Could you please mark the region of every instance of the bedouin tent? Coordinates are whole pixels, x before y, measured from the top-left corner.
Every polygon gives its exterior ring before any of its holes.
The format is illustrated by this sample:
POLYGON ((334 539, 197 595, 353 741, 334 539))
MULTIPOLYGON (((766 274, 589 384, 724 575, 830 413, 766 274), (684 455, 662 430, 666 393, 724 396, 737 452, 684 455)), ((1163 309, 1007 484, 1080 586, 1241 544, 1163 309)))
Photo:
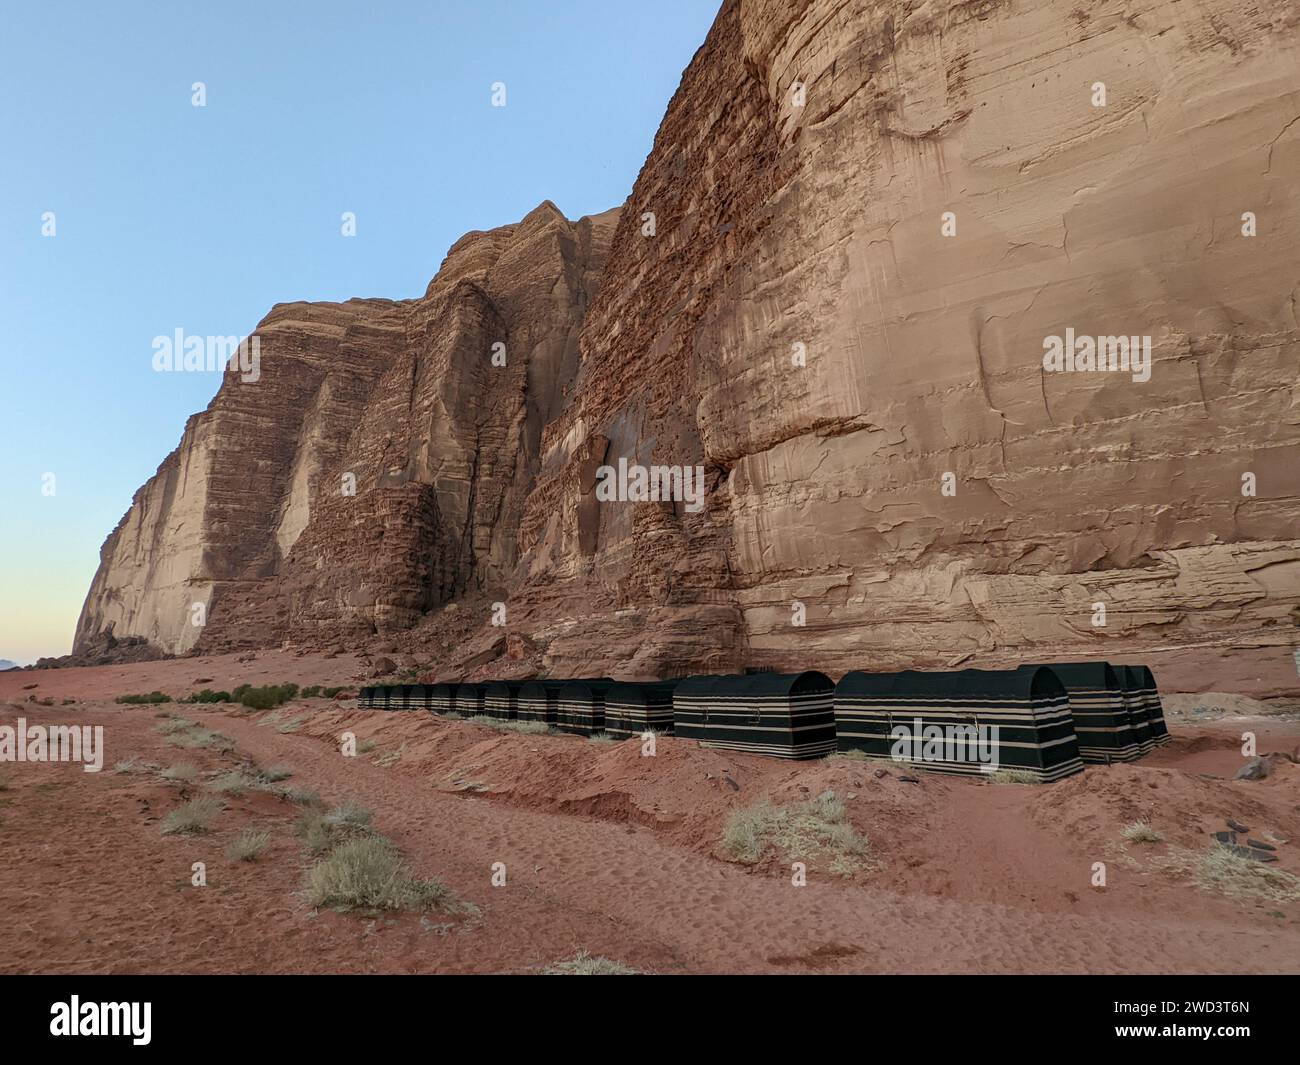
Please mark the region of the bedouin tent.
POLYGON ((1154 676, 1151 670, 1143 665, 1126 665, 1116 667, 1121 679, 1125 702, 1134 724, 1134 728, 1143 753, 1149 752, 1153 747, 1169 742, 1169 734, 1163 715, 1163 708, 1154 676))
POLYGON ((1047 666, 1061 680, 1067 691, 1081 760, 1085 763, 1107 764, 1118 761, 1131 761, 1141 756, 1143 750, 1138 742, 1125 704, 1123 688, 1118 672, 1108 662, 1053 663, 1047 666))
POLYGON ((426 706, 433 714, 445 714, 451 711, 453 707, 454 685, 446 683, 440 683, 429 686, 426 698, 426 706))
POLYGON ((835 690, 835 720, 839 750, 916 763, 920 768, 962 774, 978 774, 1000 769, 1024 770, 1044 781, 1053 781, 1082 770, 1067 691, 1052 670, 1032 666, 1002 671, 966 670, 951 672, 906 671, 898 673, 851 672, 842 678, 835 690))
POLYGON ((512 681, 498 681, 489 683, 484 686, 483 711, 487 716, 501 720, 514 720, 517 715, 517 697, 523 683, 512 681))
POLYGON ((625 739, 651 730, 671 734, 673 730, 673 694, 679 682, 673 680, 661 682, 622 682, 614 684, 605 694, 605 733, 617 739, 625 739))
POLYGON ((1154 744, 1149 718, 1149 709, 1144 688, 1144 679, 1141 672, 1142 667, 1123 665, 1116 668, 1121 680, 1124 702, 1136 740, 1144 754, 1150 751, 1154 744))
POLYGON ((677 737, 699 740, 702 746, 794 759, 821 757, 836 750, 832 681, 821 672, 807 671, 793 674, 760 673, 741 675, 701 675, 682 679, 673 691, 673 730, 677 737))
POLYGON ((453 686, 452 707, 453 711, 464 716, 477 716, 483 713, 483 686, 476 683, 462 683, 453 686))
POLYGON ((432 708, 431 696, 433 685, 425 684, 410 685, 410 693, 408 697, 408 708, 428 710, 432 708))
POLYGON ((590 736, 605 729, 605 694, 615 682, 608 677, 575 679, 565 684, 558 694, 556 702, 556 726, 559 730, 573 734, 590 736))
POLYGON ((536 721, 554 725, 557 720, 557 705, 559 692, 569 682, 565 680, 537 679, 523 683, 516 697, 518 719, 524 721, 536 721))
POLYGON ((413 685, 395 685, 390 687, 389 710, 408 710, 414 708, 413 695, 413 685))
POLYGON ((363 686, 359 692, 359 704, 362 709, 372 709, 376 708, 376 688, 372 686, 363 686))

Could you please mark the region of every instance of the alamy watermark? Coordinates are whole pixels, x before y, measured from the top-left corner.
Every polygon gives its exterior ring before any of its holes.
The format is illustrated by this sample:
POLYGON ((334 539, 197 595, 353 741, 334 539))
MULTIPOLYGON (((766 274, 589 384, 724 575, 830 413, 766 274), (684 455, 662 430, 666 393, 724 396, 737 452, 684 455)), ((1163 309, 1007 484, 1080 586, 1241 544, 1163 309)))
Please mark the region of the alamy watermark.
POLYGON ((648 467, 633 463, 629 464, 626 458, 619 458, 618 466, 602 465, 597 469, 595 495, 600 502, 633 502, 664 501, 685 502, 685 509, 691 513, 698 513, 704 507, 704 467, 653 465, 648 467))
POLYGON ((977 765, 990 773, 999 767, 999 727, 969 724, 925 725, 920 718, 914 718, 913 723, 896 725, 890 730, 891 756, 895 761, 965 763, 977 765))
POLYGON ((153 339, 153 369, 157 372, 212 372, 221 371, 238 372, 243 383, 254 383, 260 378, 260 337, 255 334, 241 340, 238 336, 210 336, 186 335, 183 329, 177 328, 172 336, 160 335, 153 339))
POLYGON ((1151 336, 1076 336, 1073 327, 1067 327, 1063 337, 1053 335, 1044 338, 1043 369, 1050 372, 1083 372, 1092 371, 1131 372, 1133 382, 1144 383, 1151 378, 1151 336))
POLYGON ((0 762, 82 762, 84 772, 98 772, 102 769, 104 756, 103 726, 29 725, 24 717, 18 717, 16 726, 6 725, 0 726, 0 762))

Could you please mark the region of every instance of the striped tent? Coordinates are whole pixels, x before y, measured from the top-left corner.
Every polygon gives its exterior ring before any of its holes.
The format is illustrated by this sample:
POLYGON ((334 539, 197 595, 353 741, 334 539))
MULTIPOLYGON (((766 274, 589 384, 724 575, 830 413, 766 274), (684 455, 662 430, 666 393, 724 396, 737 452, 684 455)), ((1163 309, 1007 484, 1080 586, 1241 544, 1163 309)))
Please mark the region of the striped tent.
POLYGON ((556 726, 559 730, 573 734, 589 736, 605 729, 605 694, 615 682, 610 678, 574 679, 565 684, 558 693, 556 704, 556 726))
POLYGON ((1118 761, 1133 761, 1143 753, 1134 732, 1124 699, 1123 687, 1117 670, 1108 663, 1095 662, 1055 663, 1048 666, 1062 682, 1067 691, 1081 760, 1086 763, 1106 764, 1118 761))
POLYGON ((372 686, 363 686, 359 692, 359 704, 362 709, 372 709, 376 708, 376 688, 372 686))
POLYGON ((1121 680, 1123 699, 1134 736, 1143 754, 1148 753, 1154 744, 1144 683, 1140 667, 1124 665, 1116 667, 1121 680))
POLYGON ((848 673, 835 689, 835 719, 840 751, 858 750, 873 756, 917 763, 921 768, 973 775, 1001 768, 1027 771, 1043 781, 1053 781, 1082 770, 1067 691, 1052 670, 1033 666, 1004 671, 964 670, 954 672, 848 673))
POLYGON ((438 683, 428 687, 425 706, 434 714, 446 714, 452 709, 452 705, 455 686, 447 683, 438 683))
POLYGON ((482 684, 470 683, 453 684, 452 710, 456 713, 466 716, 477 716, 483 714, 483 705, 484 693, 482 684))
POLYGON ((394 685, 389 688, 389 710, 405 710, 414 709, 418 705, 415 701, 414 685, 394 685))
POLYGON ((1135 732, 1143 753, 1147 753, 1155 747, 1169 741, 1169 734, 1163 715, 1163 708, 1154 676, 1151 670, 1143 665, 1126 665, 1115 667, 1120 674, 1125 703, 1131 718, 1135 732))
POLYGON ((794 674, 761 673, 742 675, 706 675, 689 677, 679 682, 673 693, 673 723, 676 737, 699 740, 702 746, 794 759, 821 757, 836 750, 832 681, 821 672, 807 671, 794 674))
POLYGON ((408 708, 428 710, 432 708, 432 695, 433 685, 424 684, 409 685, 410 691, 408 698, 408 708))
POLYGON ((614 684, 605 694, 605 730, 607 735, 621 740, 652 730, 671 734, 673 730, 673 693, 679 682, 675 681, 639 683, 625 682, 614 684))
POLYGON ((490 717, 501 720, 514 720, 517 716, 517 697, 523 683, 511 681, 496 681, 484 685, 483 713, 490 717))
POLYGON ((565 680, 538 679, 523 683, 517 695, 517 719, 525 721, 537 721, 553 725, 557 722, 557 703, 560 690, 569 682, 565 680))

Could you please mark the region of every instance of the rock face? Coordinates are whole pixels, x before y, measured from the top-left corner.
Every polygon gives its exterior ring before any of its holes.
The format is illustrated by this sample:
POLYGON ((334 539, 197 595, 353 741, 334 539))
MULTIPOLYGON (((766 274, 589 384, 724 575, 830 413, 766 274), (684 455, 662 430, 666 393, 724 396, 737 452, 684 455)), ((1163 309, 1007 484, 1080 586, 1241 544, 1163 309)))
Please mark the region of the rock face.
POLYGON ((437 651, 449 673, 659 676, 744 667, 890 668, 1232 645, 1287 659, 1300 634, 1300 282, 1292 249, 1300 235, 1300 14, 1291 0, 1079 4, 1046 0, 731 0, 687 70, 623 212, 569 224, 545 206, 517 226, 461 240, 421 301, 279 306, 262 325, 265 390, 227 382, 109 539, 79 627, 78 642, 108 628, 187 650, 190 601, 209 601, 205 648, 384 632, 437 651), (705 501, 605 502, 599 471, 620 461, 702 469, 705 501), (1149 337, 1150 373, 1045 368, 1048 337, 1149 337), (497 338, 511 353, 505 373, 486 362, 497 338), (338 477, 356 473, 357 496, 339 495, 338 477))
POLYGON ((326 639, 409 627, 426 611, 466 589, 501 582, 514 566, 519 517, 538 457, 542 426, 557 413, 577 367, 578 324, 593 293, 616 212, 569 223, 548 201, 517 224, 461 238, 420 300, 278 305, 258 326, 262 371, 255 382, 230 371, 208 410, 190 420, 180 446, 142 489, 107 543, 79 624, 74 653, 106 632, 140 635, 172 653, 267 645, 289 637, 326 639))

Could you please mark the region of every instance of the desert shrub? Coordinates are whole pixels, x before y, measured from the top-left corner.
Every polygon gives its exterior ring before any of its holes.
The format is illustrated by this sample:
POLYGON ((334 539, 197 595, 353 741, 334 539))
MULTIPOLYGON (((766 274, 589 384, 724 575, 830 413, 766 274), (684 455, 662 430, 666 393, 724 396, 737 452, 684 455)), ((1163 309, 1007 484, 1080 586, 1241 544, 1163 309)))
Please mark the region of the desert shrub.
POLYGON ((260 781, 267 784, 277 783, 289 778, 293 775, 293 770, 286 766, 280 765, 264 769, 258 770, 257 776, 260 781))
POLYGON ((332 699, 340 693, 349 690, 347 686, 336 686, 334 687, 325 687, 321 689, 321 695, 326 698, 332 699))
POLYGON ((161 830, 163 834, 196 834, 208 831, 210 821, 220 812, 221 807, 219 801, 211 797, 203 796, 191 800, 167 814, 162 823, 161 830))
POLYGON ((333 907, 342 910, 358 909, 371 910, 423 910, 435 907, 450 911, 460 909, 461 905, 449 888, 435 879, 417 879, 406 868, 399 854, 390 841, 378 836, 367 835, 341 842, 310 870, 308 876, 308 895, 313 905, 333 907))
POLYGON ((319 854, 345 840, 370 833, 372 816, 370 811, 349 799, 327 812, 316 809, 306 809, 299 817, 297 831, 310 853, 319 854))
POLYGON ((1042 780, 1035 774, 1026 770, 1014 769, 1000 769, 986 774, 986 779, 995 784, 1039 784, 1042 780))
POLYGON ((301 690, 300 696, 304 698, 315 698, 320 696, 321 692, 321 687, 318 685, 313 685, 301 690))
POLYGON ((554 963, 542 970, 542 975, 641 975, 641 972, 616 961, 597 956, 593 956, 587 951, 581 950, 573 958, 554 963))
POLYGON ((825 860, 831 872, 846 876, 869 866, 870 849, 868 841, 858 833, 848 821, 845 807, 830 791, 816 798, 779 807, 766 800, 733 812, 726 823, 721 842, 721 849, 728 858, 748 864, 757 863, 770 853, 777 852, 785 862, 800 861, 812 865, 814 861, 825 860))
POLYGON ((269 842, 270 836, 269 831, 246 828, 239 833, 228 847, 227 854, 232 860, 241 861, 255 861, 263 851, 269 842))
POLYGON ((157 731, 164 735, 172 735, 195 727, 195 723, 187 719, 168 715, 156 727, 157 731))
MULTIPOLYGON (((494 718, 486 715, 475 715, 467 719, 472 723, 500 730, 532 735, 549 734, 560 735, 559 731, 544 722, 524 720, 506 720, 494 718)), ((446 714, 447 717, 460 715, 446 714)))
POLYGON ((179 701, 186 703, 195 704, 218 703, 226 703, 233 700, 230 692, 223 690, 216 691, 205 688, 198 692, 191 693, 188 697, 179 701))
POLYGON ((1134 822, 1124 827, 1121 834, 1126 841, 1137 843, 1157 843, 1163 841, 1163 836, 1149 824, 1145 822, 1134 822))
POLYGON ((199 772, 196 767, 187 763, 182 763, 163 769, 160 775, 168 781, 187 783, 196 780, 199 772))
POLYGON ((186 749, 209 749, 224 753, 234 750, 235 744, 228 736, 205 727, 188 723, 186 727, 169 732, 169 742, 186 749))
POLYGON ((155 704, 171 702, 171 696, 156 690, 146 694, 130 694, 118 696, 115 701, 120 704, 155 704))

